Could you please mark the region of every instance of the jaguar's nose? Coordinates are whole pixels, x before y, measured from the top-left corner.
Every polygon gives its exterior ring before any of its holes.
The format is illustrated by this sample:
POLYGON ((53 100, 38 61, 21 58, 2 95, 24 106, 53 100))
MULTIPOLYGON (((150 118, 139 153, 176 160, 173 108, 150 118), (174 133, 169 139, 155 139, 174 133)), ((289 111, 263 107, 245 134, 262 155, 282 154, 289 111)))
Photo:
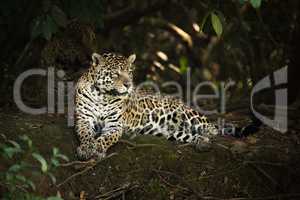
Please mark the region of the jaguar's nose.
POLYGON ((126 88, 129 88, 130 87, 130 83, 131 82, 127 81, 123 83, 126 88))
POLYGON ((121 74, 120 79, 121 83, 122 81, 123 86, 127 88, 131 87, 132 83, 130 78, 128 74, 126 73, 121 73, 120 76, 121 74))

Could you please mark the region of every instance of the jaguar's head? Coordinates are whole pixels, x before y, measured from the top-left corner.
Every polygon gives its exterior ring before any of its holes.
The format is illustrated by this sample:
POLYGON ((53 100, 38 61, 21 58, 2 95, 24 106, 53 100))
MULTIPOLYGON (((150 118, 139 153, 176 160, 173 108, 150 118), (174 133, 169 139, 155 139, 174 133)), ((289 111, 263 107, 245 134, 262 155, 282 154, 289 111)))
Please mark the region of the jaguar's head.
POLYGON ((134 54, 130 55, 128 58, 123 56, 111 53, 100 55, 94 52, 92 56, 92 62, 93 60, 92 66, 94 69, 94 86, 99 89, 101 93, 108 93, 116 95, 129 94, 133 91, 133 72, 134 68, 133 63, 135 61, 136 55, 134 54))

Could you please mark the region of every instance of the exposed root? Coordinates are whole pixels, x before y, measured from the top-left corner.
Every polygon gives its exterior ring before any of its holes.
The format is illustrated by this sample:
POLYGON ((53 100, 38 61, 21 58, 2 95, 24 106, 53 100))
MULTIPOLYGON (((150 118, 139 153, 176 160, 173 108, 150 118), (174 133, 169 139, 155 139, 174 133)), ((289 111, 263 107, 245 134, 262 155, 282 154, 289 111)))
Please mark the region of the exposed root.
POLYGON ((164 146, 156 144, 138 144, 131 142, 127 140, 119 140, 120 143, 123 143, 128 145, 131 146, 126 148, 131 149, 146 147, 164 147, 164 146))
POLYGON ((84 174, 95 167, 97 164, 112 157, 113 156, 118 155, 117 153, 113 153, 100 160, 95 161, 97 160, 92 159, 88 161, 82 161, 84 162, 79 161, 75 161, 68 163, 64 164, 64 166, 70 166, 78 164, 89 164, 83 170, 76 173, 70 176, 62 182, 56 185, 58 187, 59 187, 70 181, 72 179, 80 175, 84 174))

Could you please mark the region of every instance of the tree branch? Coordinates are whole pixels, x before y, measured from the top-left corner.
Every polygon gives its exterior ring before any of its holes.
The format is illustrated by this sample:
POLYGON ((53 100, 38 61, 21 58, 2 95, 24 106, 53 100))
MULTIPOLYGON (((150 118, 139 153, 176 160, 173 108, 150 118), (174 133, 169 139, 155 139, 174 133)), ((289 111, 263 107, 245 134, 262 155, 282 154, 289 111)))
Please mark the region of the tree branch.
POLYGON ((168 5, 168 1, 162 0, 154 4, 140 10, 135 6, 131 5, 123 9, 110 14, 105 15, 104 17, 104 21, 105 29, 110 29, 117 26, 118 27, 123 26, 137 22, 139 19, 145 16, 163 9, 164 7, 168 5))

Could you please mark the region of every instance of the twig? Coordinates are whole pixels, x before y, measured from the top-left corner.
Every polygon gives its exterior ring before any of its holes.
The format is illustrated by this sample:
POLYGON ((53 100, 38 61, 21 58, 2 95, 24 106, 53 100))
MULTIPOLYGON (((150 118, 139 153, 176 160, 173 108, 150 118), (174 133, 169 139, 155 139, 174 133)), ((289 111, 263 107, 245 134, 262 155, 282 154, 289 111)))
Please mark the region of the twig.
POLYGON ((129 141, 127 140, 122 139, 118 141, 121 143, 127 144, 131 146, 136 146, 137 144, 129 141))
POLYGON ((57 187, 59 187, 71 180, 71 179, 76 177, 77 176, 85 173, 94 167, 95 166, 90 166, 88 167, 87 167, 83 170, 74 174, 70 176, 69 177, 59 184, 57 184, 57 187))
POLYGON ((201 194, 198 193, 190 184, 191 183, 189 183, 180 176, 174 173, 168 171, 153 169, 152 171, 157 173, 161 173, 171 175, 178 179, 179 181, 180 179, 182 183, 195 195, 200 199, 203 199, 201 194))
POLYGON ((139 144, 137 145, 132 147, 128 147, 128 149, 133 149, 147 147, 164 147, 162 145, 154 144, 139 144))
POLYGON ((136 144, 127 140, 120 140, 119 142, 127 144, 131 146, 132 147, 126 147, 129 149, 133 149, 143 147, 151 147, 156 146, 163 147, 162 145, 154 144, 136 144))
POLYGON ((231 152, 229 147, 220 143, 214 142, 213 144, 216 146, 221 147, 223 149, 227 150, 231 152))
POLYGON ((193 46, 193 42, 192 38, 189 34, 179 27, 174 24, 170 23, 167 23, 167 27, 177 34, 181 39, 182 41, 186 42, 189 48, 192 48, 193 46))
MULTIPOLYGON (((224 175, 229 174, 238 170, 242 168, 244 166, 242 165, 239 166, 235 168, 224 172, 225 171, 218 173, 212 174, 205 176, 199 177, 199 179, 205 179, 213 177, 221 176, 224 175)), ((220 171, 222 171, 221 169, 220 171)))
POLYGON ((97 161, 93 159, 91 159, 87 161, 74 161, 66 163, 60 164, 61 167, 68 167, 73 165, 82 164, 92 164, 97 161))
POLYGON ((5 141, 3 142, 7 142, 8 138, 7 140, 6 134, 5 136, 3 133, 0 134, 1 138, 5 141))
POLYGON ((193 146, 193 145, 189 143, 185 143, 185 144, 176 145, 180 148, 189 147, 189 146, 193 146))
MULTIPOLYGON (((87 172, 93 168, 99 163, 113 156, 118 155, 117 153, 113 153, 109 155, 102 159, 98 161, 90 162, 92 161, 86 163, 91 163, 91 165, 86 167, 85 169, 74 174, 70 176, 62 182, 56 185, 58 187, 62 186, 63 185, 72 179, 78 176, 87 172)), ((73 164, 72 162, 71 164, 73 164)))
POLYGON ((244 164, 258 164, 265 165, 276 166, 280 167, 285 166, 287 166, 287 164, 281 163, 277 163, 262 161, 244 161, 244 164))
MULTIPOLYGON (((230 152, 230 148, 225 145, 221 144, 222 143, 213 142, 212 145, 219 147, 223 149, 225 149, 225 150, 230 152)), ((182 144, 178 145, 179 148, 183 148, 191 146, 195 146, 193 144, 187 143, 186 144, 182 144)))
POLYGON ((188 188, 182 187, 183 186, 174 185, 165 180, 162 176, 158 174, 159 178, 166 184, 172 187, 177 188, 181 190, 191 192, 188 188))
POLYGON ((110 191, 104 194, 98 195, 92 199, 100 199, 107 200, 118 197, 118 196, 122 195, 122 198, 125 199, 124 194, 125 196, 125 193, 133 189, 138 187, 138 184, 136 183, 130 184, 132 183, 128 183, 124 184, 124 185, 120 187, 110 191))

